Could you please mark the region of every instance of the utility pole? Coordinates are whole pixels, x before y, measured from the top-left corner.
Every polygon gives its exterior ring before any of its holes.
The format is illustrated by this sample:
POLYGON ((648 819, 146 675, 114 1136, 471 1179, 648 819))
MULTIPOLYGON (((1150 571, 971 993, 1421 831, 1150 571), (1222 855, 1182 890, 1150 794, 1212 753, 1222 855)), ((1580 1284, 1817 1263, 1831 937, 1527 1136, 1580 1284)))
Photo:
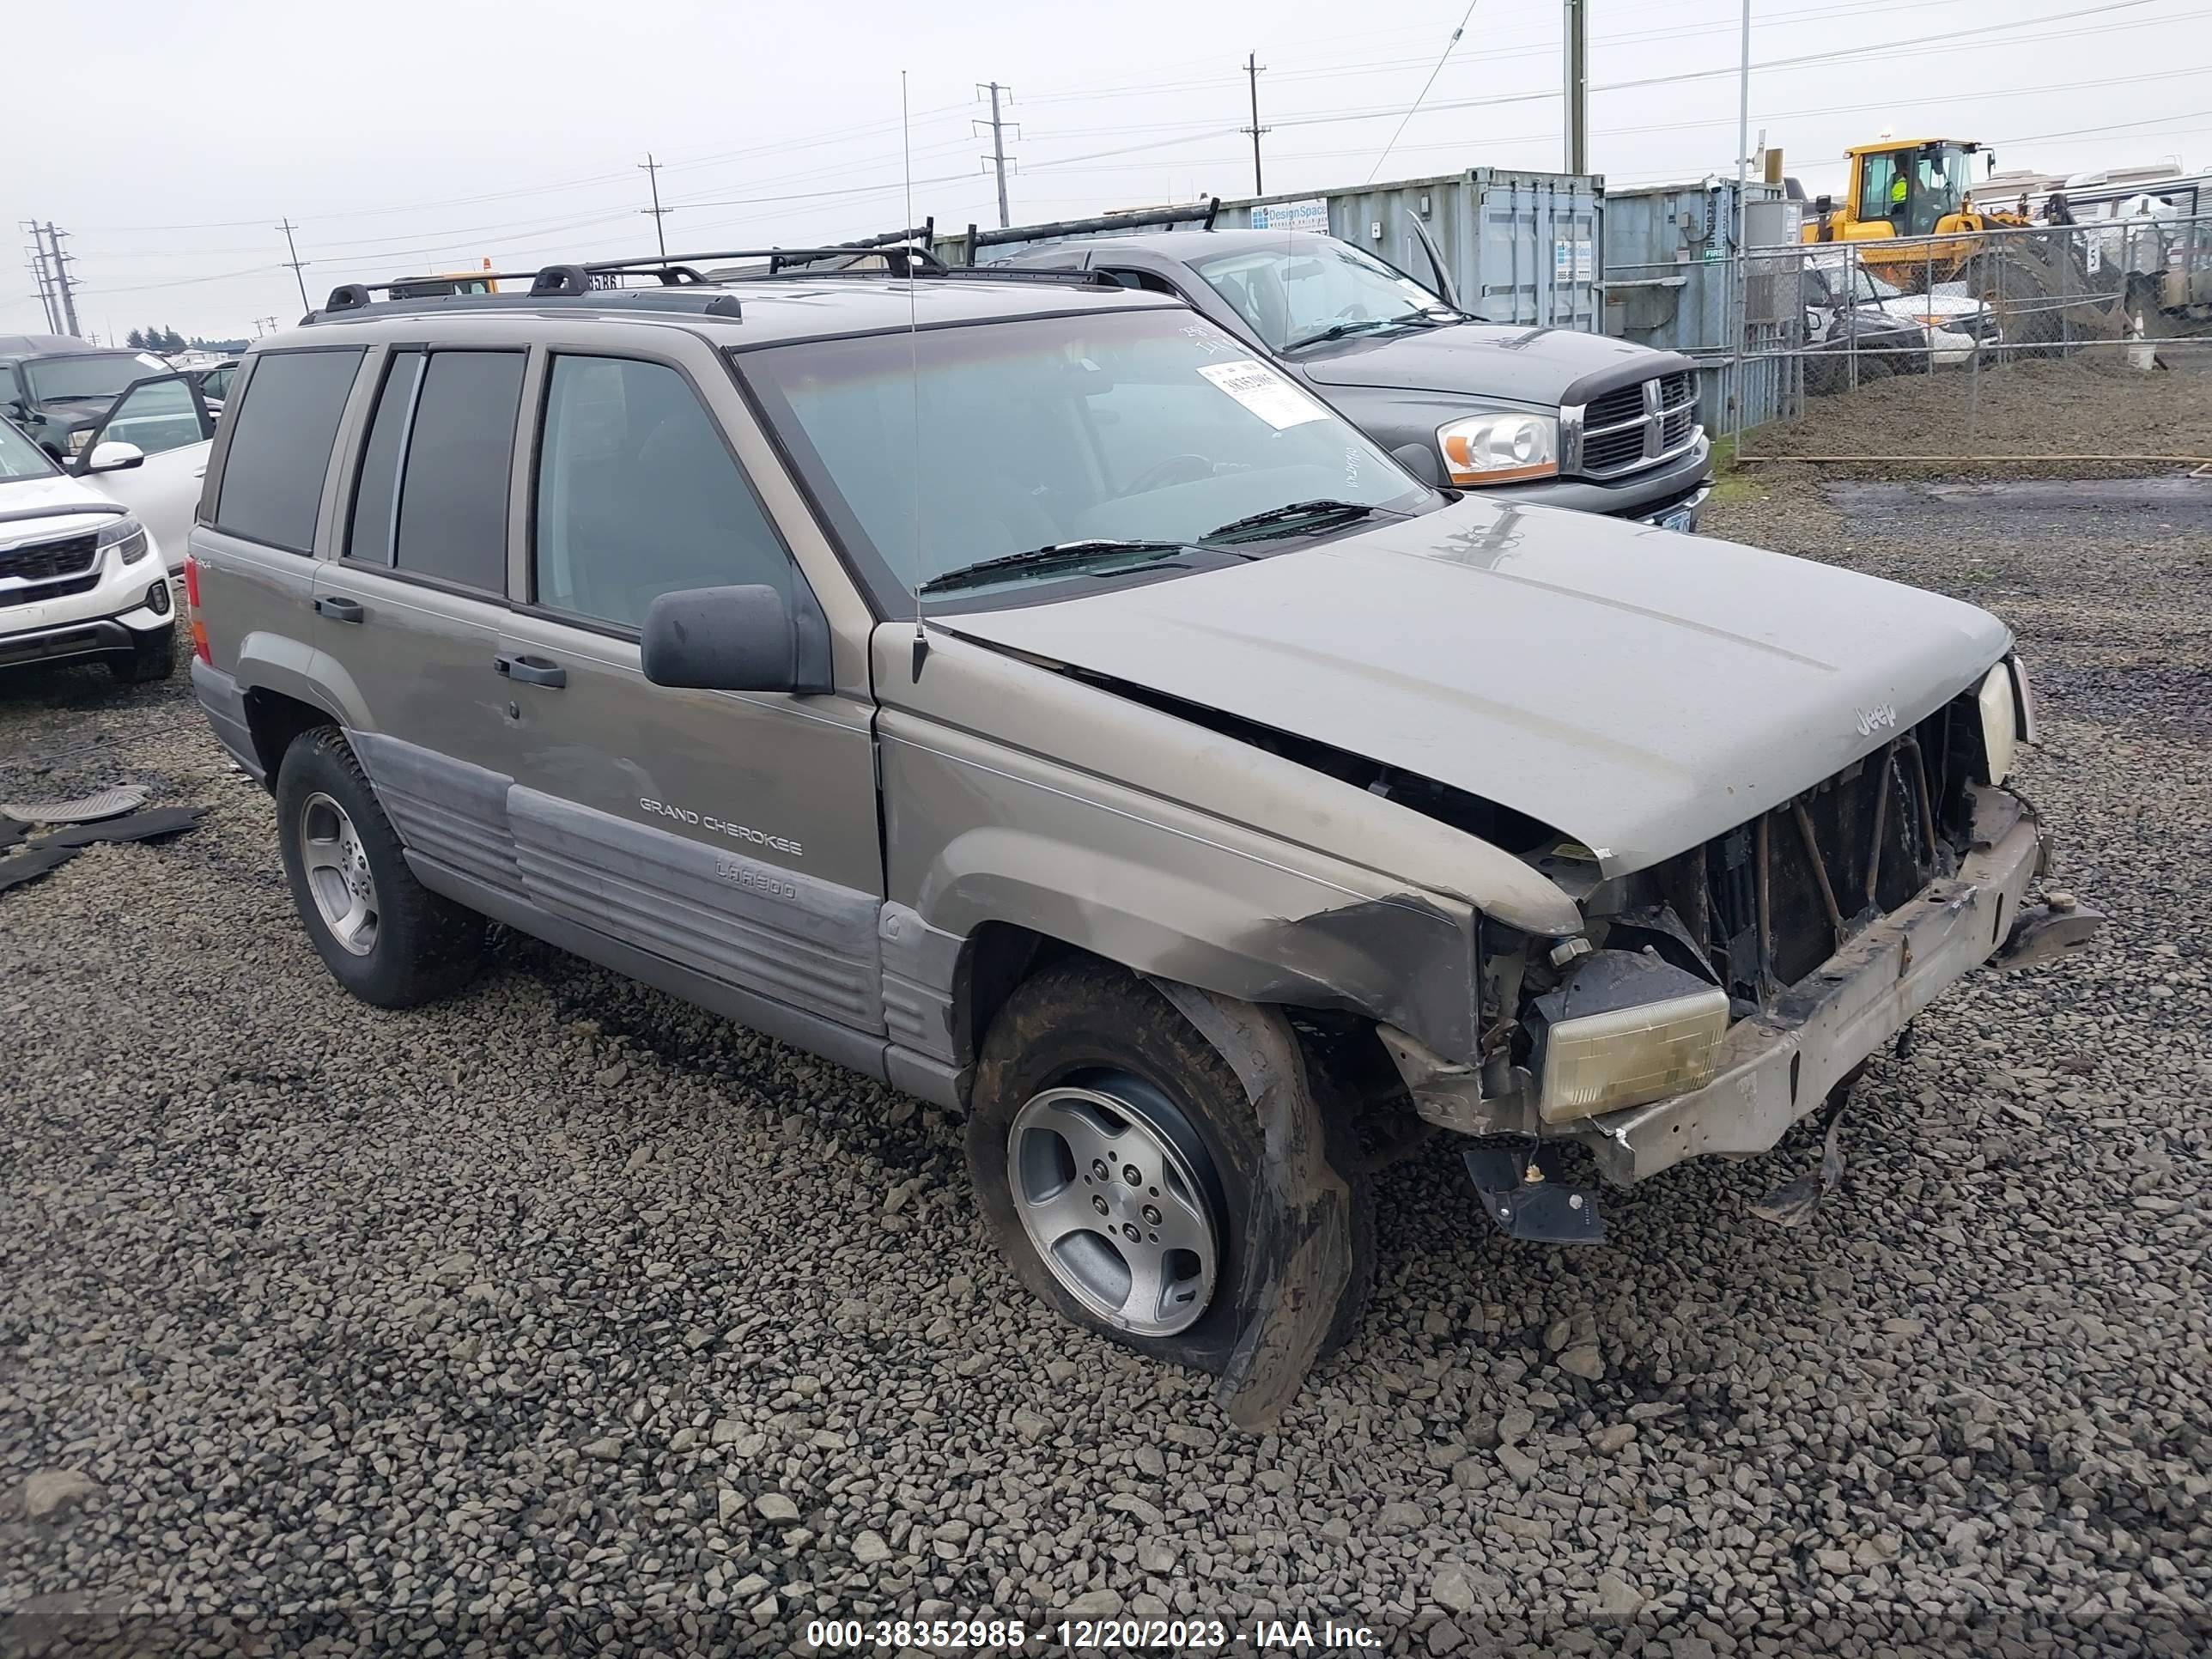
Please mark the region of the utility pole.
POLYGON ((307 298, 304 285, 303 269, 307 262, 301 261, 298 258, 292 234, 298 228, 289 221, 289 217, 276 228, 285 234, 291 258, 287 266, 294 270, 303 312, 313 310, 307 298))
POLYGON ((1578 174, 1589 172, 1586 0, 1563 0, 1564 94, 1565 97, 1565 170, 1570 173, 1578 174))
POLYGON ((1748 157, 1748 88, 1751 63, 1752 0, 1742 0, 1740 48, 1738 155, 1736 160, 1733 273, 1735 323, 1733 389, 1729 401, 1729 434, 1740 435, 1744 423, 1744 359, 1748 317, 1746 251, 1747 216, 1745 201, 1748 157))
POLYGON ((36 222, 19 222, 19 228, 33 233, 33 242, 27 252, 26 266, 32 273, 46 317, 49 332, 59 332, 59 321, 46 262, 44 246, 36 222))
POLYGON ((1242 130, 1252 137, 1254 172, 1254 192, 1255 197, 1263 194, 1261 145, 1261 136, 1267 130, 1260 125, 1255 76, 1266 68, 1256 64, 1256 53, 1248 53, 1247 71, 1250 96, 1251 125, 1242 130))
POLYGON ((993 154, 989 160, 994 163, 996 177, 1000 228, 1006 228, 1011 224, 1006 176, 1006 157, 1004 148, 1004 124, 1001 118, 1000 96, 1002 93, 1010 94, 1011 88, 994 82, 977 86, 978 94, 988 93, 991 105, 990 125, 993 140, 993 154))
POLYGON ((648 152, 647 161, 639 166, 647 172, 653 206, 640 211, 649 214, 655 218, 656 235, 659 256, 665 263, 666 257, 664 222, 665 212, 673 210, 661 207, 657 187, 657 163, 652 153, 648 152))
POLYGON ((62 252, 61 241, 67 234, 60 232, 50 220, 45 226, 51 277, 57 294, 58 312, 64 332, 75 337, 81 334, 74 301, 73 283, 67 268, 72 260, 62 252))

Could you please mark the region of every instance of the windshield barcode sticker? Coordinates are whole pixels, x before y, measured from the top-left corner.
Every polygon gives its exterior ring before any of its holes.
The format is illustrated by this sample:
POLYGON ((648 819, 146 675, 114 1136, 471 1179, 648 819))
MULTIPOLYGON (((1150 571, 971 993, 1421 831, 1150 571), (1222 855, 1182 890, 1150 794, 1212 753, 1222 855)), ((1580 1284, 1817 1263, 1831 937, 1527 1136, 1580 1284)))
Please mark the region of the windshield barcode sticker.
POLYGON ((1199 366, 1198 373, 1278 430, 1325 417, 1328 411, 1268 367, 1255 360, 1246 359, 1225 363, 1199 366))

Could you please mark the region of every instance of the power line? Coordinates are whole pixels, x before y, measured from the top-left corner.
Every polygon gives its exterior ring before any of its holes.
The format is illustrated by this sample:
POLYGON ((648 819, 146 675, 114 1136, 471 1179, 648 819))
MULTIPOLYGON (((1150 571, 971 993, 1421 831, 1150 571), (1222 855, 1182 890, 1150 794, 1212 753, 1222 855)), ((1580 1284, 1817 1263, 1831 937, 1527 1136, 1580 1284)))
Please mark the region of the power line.
POLYGON ((1418 111, 1453 49, 1460 40, 1479 0, 1469 0, 1469 3, 1416 98, 1407 109, 1390 140, 1378 155, 1368 178, 1368 182, 1371 183, 1413 115, 1418 111))

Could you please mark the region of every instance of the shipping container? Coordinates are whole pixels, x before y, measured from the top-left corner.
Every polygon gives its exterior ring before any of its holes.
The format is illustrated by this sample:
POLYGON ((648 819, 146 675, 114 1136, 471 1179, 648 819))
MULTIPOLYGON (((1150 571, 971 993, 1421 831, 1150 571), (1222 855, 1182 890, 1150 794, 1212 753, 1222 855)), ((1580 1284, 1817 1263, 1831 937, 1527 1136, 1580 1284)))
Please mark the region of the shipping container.
POLYGON ((1515 172, 1480 167, 1458 173, 1338 190, 1289 193, 1000 230, 937 234, 934 250, 950 264, 986 263, 1051 241, 1156 229, 1168 215, 1194 225, 1207 219, 1220 228, 1296 229, 1329 234, 1376 254, 1425 282, 1431 277, 1430 245, 1440 254, 1462 307, 1493 321, 1597 331, 1601 328, 1604 188, 1599 177, 1515 172))
POLYGON ((1440 252, 1463 307, 1495 322, 1600 331, 1605 199, 1601 178, 1477 167, 1457 173, 1340 190, 1273 196, 1222 204, 1218 223, 1232 227, 1324 230, 1422 278, 1429 273, 1428 245, 1440 252))

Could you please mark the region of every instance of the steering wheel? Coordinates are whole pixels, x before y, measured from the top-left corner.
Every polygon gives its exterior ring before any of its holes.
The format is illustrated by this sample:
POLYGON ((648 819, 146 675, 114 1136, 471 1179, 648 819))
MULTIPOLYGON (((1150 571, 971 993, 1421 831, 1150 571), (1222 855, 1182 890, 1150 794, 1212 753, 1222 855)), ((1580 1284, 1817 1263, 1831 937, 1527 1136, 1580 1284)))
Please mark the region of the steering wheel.
POLYGON ((1127 495, 1141 494, 1171 485, 1194 482, 1214 476, 1214 464, 1206 457, 1193 453, 1182 453, 1170 456, 1147 468, 1130 482, 1124 493, 1127 495))
POLYGON ((1341 319, 1366 320, 1369 314, 1364 302, 1355 301, 1340 310, 1335 315, 1341 319))

